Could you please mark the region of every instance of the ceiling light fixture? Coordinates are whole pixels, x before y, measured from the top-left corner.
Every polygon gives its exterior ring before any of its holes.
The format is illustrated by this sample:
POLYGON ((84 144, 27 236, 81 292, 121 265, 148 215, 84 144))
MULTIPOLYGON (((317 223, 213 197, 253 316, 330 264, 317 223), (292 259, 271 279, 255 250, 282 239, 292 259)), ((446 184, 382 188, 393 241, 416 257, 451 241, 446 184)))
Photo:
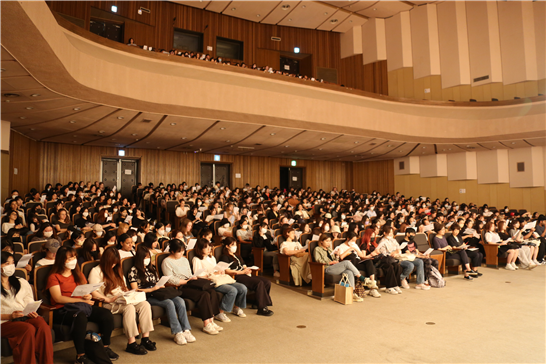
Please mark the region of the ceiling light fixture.
POLYGON ((75 120, 71 120, 70 119, 69 123, 73 124, 77 122, 75 120))
POLYGON ((427 147, 424 146, 421 148, 425 149, 427 147))
POLYGON ((40 94, 31 94, 31 97, 35 97, 42 96, 40 94))
POLYGON ((26 119, 26 117, 22 116, 18 118, 22 119, 26 119))
POLYGON ((236 11, 236 8, 234 7, 230 9, 232 10, 230 11, 236 11))
POLYGON ((82 108, 77 107, 72 109, 75 111, 78 111, 82 108))
POLYGON ((34 128, 30 128, 31 131, 35 131, 37 129, 34 128))
POLYGON ((187 138, 185 137, 180 138, 183 140, 184 140, 187 138))
POLYGON ((323 149, 324 148, 320 148, 319 151, 322 151, 323 149))
POLYGON ((293 20, 290 18, 287 20, 290 22, 293 20))
POLYGON ((306 7, 306 5, 302 5, 302 8, 305 9, 306 7))
POLYGON ((34 107, 26 107, 27 110, 31 110, 35 108, 34 107))
POLYGON ((513 145, 514 145, 517 143, 515 142, 510 143, 513 145))
POLYGON ((324 15, 328 15, 328 12, 325 12, 324 15))
POLYGON ((134 136, 138 136, 137 135, 136 133, 134 133, 130 135, 134 136))
POLYGON ((226 128, 225 127, 221 127, 220 130, 225 130, 226 128))
POLYGON ((77 135, 73 135, 73 137, 77 137, 77 135))
POLYGON ((105 131, 104 130, 100 130, 99 133, 99 134, 103 134, 105 131))
POLYGON ((118 116, 117 119, 120 120, 124 119, 124 117, 122 116, 118 116))
POLYGON ((388 148, 389 146, 389 148, 394 146, 392 145, 387 145, 388 148))
POLYGON ((230 141, 231 140, 226 140, 226 143, 229 143, 230 141))
POLYGON ((178 125, 175 123, 170 123, 171 127, 172 126, 178 125))
POLYGON ((326 138, 321 138, 321 140, 326 140, 326 138))
POLYGON ((290 145, 286 145, 285 148, 288 148, 289 146, 290 145))
POLYGON ((272 136, 276 135, 276 133, 270 133, 271 137, 272 136))
POLYGON ((262 15, 258 14, 255 16, 259 17, 262 15))
POLYGON ((291 6, 287 4, 285 6, 284 4, 281 8, 283 9, 281 10, 288 10, 290 7, 291 6))

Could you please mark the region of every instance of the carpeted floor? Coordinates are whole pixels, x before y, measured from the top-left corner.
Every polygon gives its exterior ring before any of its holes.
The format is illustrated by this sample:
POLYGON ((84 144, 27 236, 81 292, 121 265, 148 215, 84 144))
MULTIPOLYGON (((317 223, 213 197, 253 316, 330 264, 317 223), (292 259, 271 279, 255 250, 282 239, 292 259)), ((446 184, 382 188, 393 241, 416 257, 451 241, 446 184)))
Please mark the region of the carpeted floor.
MULTIPOLYGON (((112 348, 121 355, 117 363, 335 363, 426 363, 545 363, 546 325, 545 312, 546 266, 530 271, 511 271, 482 268, 484 276, 471 282, 465 280, 460 276, 446 277, 447 287, 428 291, 404 290, 403 295, 393 296, 382 292, 383 297, 378 299, 366 297, 364 302, 345 306, 335 302, 331 298, 320 300, 305 296, 306 291, 289 289, 273 284, 272 291, 274 316, 268 318, 255 315, 255 310, 246 309, 247 319, 229 315, 233 322, 222 324, 224 331, 215 337, 203 334, 201 320, 192 316, 190 320, 197 342, 179 347, 173 342, 169 327, 158 325, 150 337, 157 342, 158 350, 142 357, 124 353, 126 342, 124 335, 113 338, 112 348)), ((55 363, 68 363, 74 360, 74 348, 55 352, 55 363)))

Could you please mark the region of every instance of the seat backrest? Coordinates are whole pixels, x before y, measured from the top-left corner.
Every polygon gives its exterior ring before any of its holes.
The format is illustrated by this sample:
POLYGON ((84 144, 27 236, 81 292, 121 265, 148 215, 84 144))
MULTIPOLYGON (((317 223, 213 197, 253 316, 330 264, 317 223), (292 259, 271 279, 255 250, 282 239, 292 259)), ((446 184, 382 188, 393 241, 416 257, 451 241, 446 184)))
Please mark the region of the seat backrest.
POLYGON ((14 245, 13 246, 14 252, 24 253, 24 247, 22 243, 16 242, 12 244, 14 245))
POLYGON ((40 260, 46 257, 46 252, 41 250, 33 253, 32 264, 33 266, 40 260))
POLYGON ((127 257, 121 260, 123 275, 124 275, 127 282, 127 284, 129 280, 128 277, 129 273, 134 265, 134 256, 132 257, 127 257))
POLYGON ((404 240, 405 236, 403 235, 397 235, 396 234, 395 239, 400 245, 404 240))
POLYGON ((168 213, 173 213, 175 212, 177 207, 180 204, 176 201, 170 200, 171 201, 167 201, 166 208, 168 213))
POLYGON ((337 247, 345 242, 345 240, 343 239, 337 239, 333 241, 332 245, 332 249, 338 248, 337 247))
POLYGON ((13 256, 15 265, 17 265, 18 261, 22 258, 23 254, 24 253, 18 252, 14 252, 13 256))
POLYGON ((162 266, 163 260, 169 256, 171 254, 168 252, 166 253, 162 253, 158 254, 155 256, 156 260, 156 268, 159 276, 161 277, 164 275, 162 270, 162 266))
POLYGON ((274 231, 274 235, 275 237, 281 235, 281 229, 277 229, 274 231))
POLYGON ((342 238, 345 239, 346 239, 346 238, 348 234, 348 232, 343 232, 341 235, 342 238))
POLYGON ((191 249, 187 251, 187 258, 189 262, 190 267, 192 270, 193 271, 192 261, 195 256, 194 250, 192 249, 191 249))
POLYGON ((223 251, 223 245, 221 245, 214 247, 214 249, 213 254, 217 262, 219 262, 223 251))
POLYGON ((75 224, 75 222, 79 219, 81 215, 78 213, 76 213, 72 215, 72 223, 75 224))
POLYGON ((16 268, 14 275, 15 277, 22 278, 28 281, 28 277, 26 269, 22 268, 16 268))
POLYGON ((214 235, 218 235, 218 229, 220 226, 220 221, 216 220, 215 222, 214 220, 213 227, 213 231, 214 235))
POLYGON ((418 247, 423 245, 425 243, 430 247, 433 247, 433 240, 436 235, 436 233, 431 231, 428 236, 424 233, 420 233, 416 234, 415 239, 416 243, 418 247))
POLYGON ((36 300, 42 300, 45 305, 50 305, 50 296, 48 292, 46 292, 47 281, 51 270, 53 266, 49 265, 47 266, 37 267, 34 271, 34 294, 36 300))
POLYGON ((309 255, 311 260, 310 261, 314 262, 314 250, 318 245, 318 241, 311 241, 309 244, 309 255))
POLYGON ((39 240, 41 241, 34 241, 29 243, 28 246, 28 250, 29 254, 38 251, 42 250, 42 245, 47 241, 43 240, 39 240))
POLYGON ((312 238, 312 234, 301 234, 299 240, 300 244, 305 245, 305 242, 310 239, 312 238))
POLYGON ((98 260, 94 260, 96 261, 90 261, 82 263, 81 268, 82 273, 87 280, 91 270, 95 267, 99 265, 100 261, 98 260))

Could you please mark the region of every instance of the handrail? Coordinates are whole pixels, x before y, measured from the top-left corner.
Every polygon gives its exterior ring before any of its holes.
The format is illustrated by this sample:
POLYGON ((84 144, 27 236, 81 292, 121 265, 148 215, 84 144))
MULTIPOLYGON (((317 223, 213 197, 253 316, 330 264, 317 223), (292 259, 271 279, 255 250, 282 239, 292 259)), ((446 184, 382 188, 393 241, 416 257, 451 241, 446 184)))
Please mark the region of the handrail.
POLYGON ((176 56, 168 56, 161 53, 147 51, 137 47, 133 47, 102 37, 84 29, 72 23, 56 12, 52 11, 53 15, 60 26, 69 31, 81 37, 104 46, 127 53, 151 59, 196 66, 262 78, 271 79, 323 89, 381 100, 409 104, 417 104, 427 106, 486 107, 504 106, 526 104, 533 102, 546 101, 546 95, 511 100, 470 102, 452 101, 422 100, 394 97, 351 88, 338 85, 322 83, 314 81, 309 81, 276 74, 268 74, 250 69, 246 69, 238 67, 221 65, 189 58, 176 56))

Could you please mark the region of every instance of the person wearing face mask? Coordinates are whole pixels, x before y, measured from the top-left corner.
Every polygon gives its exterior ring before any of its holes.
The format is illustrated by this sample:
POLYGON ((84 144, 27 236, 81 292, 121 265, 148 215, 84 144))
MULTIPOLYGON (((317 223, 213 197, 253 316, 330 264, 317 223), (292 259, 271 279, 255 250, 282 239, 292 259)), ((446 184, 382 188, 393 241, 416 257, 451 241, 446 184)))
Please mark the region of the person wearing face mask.
POLYGON ((135 255, 133 239, 127 234, 123 234, 118 237, 118 242, 119 240, 120 247, 119 252, 121 260, 122 259, 129 257, 133 257, 135 255))
POLYGON ((128 275, 128 279, 131 289, 135 289, 146 293, 148 302, 152 305, 159 306, 166 310, 171 332, 174 336, 174 341, 179 345, 184 345, 187 343, 191 343, 196 341, 195 337, 191 334, 191 327, 187 315, 185 302, 180 296, 172 298, 168 298, 160 300, 153 295, 159 289, 156 285, 159 280, 158 274, 156 269, 151 263, 150 253, 148 248, 144 245, 140 245, 137 250, 134 261, 134 265, 128 275))
POLYGON ((402 292, 400 288, 401 282, 402 268, 398 262, 394 258, 394 256, 399 254, 398 250, 399 246, 393 236, 392 228, 388 227, 385 229, 384 234, 379 242, 379 226, 375 226, 372 228, 365 231, 363 241, 367 241, 366 251, 369 252, 369 256, 374 259, 374 264, 376 268, 381 268, 383 272, 384 276, 383 282, 387 288, 386 292, 390 294, 396 295, 402 292))
POLYGON ((94 305, 91 294, 80 297, 71 297, 74 290, 78 285, 87 284, 87 281, 81 272, 77 264, 76 255, 76 251, 72 248, 62 246, 57 252, 55 263, 52 267, 47 282, 46 289, 50 291, 51 305, 57 308, 53 313, 54 323, 71 326, 72 330, 71 334, 77 354, 75 363, 88 364, 93 362, 85 354, 85 337, 87 333, 87 321, 95 322, 98 325, 102 343, 104 344, 106 353, 111 360, 116 360, 120 357, 109 347, 114 326, 114 320, 112 314, 108 309, 94 305), (83 310, 74 315, 72 311, 67 311, 64 306, 71 303, 83 303, 91 306, 91 313, 88 317, 83 310))
POLYGON ((155 256, 158 254, 162 253, 162 251, 158 240, 155 234, 153 233, 147 233, 144 238, 143 244, 149 248, 152 256, 152 261, 155 261, 155 256))
POLYGON ((13 254, 3 251, 1 254, 1 279, 2 283, 1 294, 1 322, 0 320, 1 337, 8 339, 13 352, 13 358, 15 363, 35 364, 37 357, 38 363, 53 364, 53 348, 51 330, 43 318, 39 316, 36 312, 31 312, 27 316, 23 316, 23 311, 28 303, 34 302, 32 288, 26 280, 14 276, 15 268, 13 254))
POLYGON ((126 280, 123 274, 121 266, 121 260, 118 251, 113 247, 109 247, 105 249, 100 261, 100 264, 92 269, 89 274, 89 284, 96 284, 104 283, 105 284, 91 294, 97 300, 104 302, 103 307, 110 310, 114 314, 120 313, 123 317, 123 322, 124 332, 128 340, 128 343, 125 351, 137 355, 145 355, 149 351, 153 351, 157 350, 155 343, 149 339, 150 332, 154 330, 152 319, 151 306, 146 300, 135 304, 118 303, 117 298, 129 290, 126 284, 126 280), (136 343, 136 338, 139 334, 139 325, 142 333, 142 339, 140 345, 136 343), (137 314, 139 323, 137 326, 137 314))
POLYGON ((42 251, 46 253, 46 256, 36 262, 35 266, 38 267, 42 266, 53 265, 55 261, 56 252, 57 252, 61 245, 57 240, 53 239, 47 239, 46 244, 45 242, 42 246, 42 251))
POLYGON ((218 235, 223 239, 225 239, 227 237, 232 237, 232 230, 231 225, 228 219, 227 218, 223 218, 220 223, 220 226, 218 230, 218 235))
POLYGON ((220 257, 220 261, 232 264, 225 272, 228 274, 233 275, 235 280, 247 287, 248 290, 252 290, 256 292, 256 301, 258 308, 257 315, 270 316, 274 313, 267 307, 272 305, 272 301, 270 295, 271 282, 267 279, 261 276, 253 276, 251 271, 244 263, 243 259, 237 252, 237 241, 232 237, 228 237, 222 241, 223 246, 222 253, 220 257))
POLYGON ((240 253, 246 257, 250 255, 252 249, 253 235, 251 227, 247 217, 243 216, 240 221, 239 227, 236 232, 237 240, 241 245, 241 251, 240 253))
POLYGON ((115 232, 111 231, 107 231, 104 237, 104 242, 103 247, 106 248, 112 246, 117 246, 118 242, 116 238, 116 236, 115 232))
POLYGON ((93 220, 91 215, 89 212, 88 208, 82 208, 80 211, 79 216, 75 221, 75 226, 83 230, 89 229, 87 225, 88 224, 93 224, 93 220))
POLYGON ((44 223, 32 239, 31 241, 37 241, 44 240, 52 238, 58 240, 60 244, 62 242, 61 241, 58 237, 56 232, 52 224, 50 223, 44 223))
POLYGON ((182 238, 181 240, 187 245, 189 242, 189 240, 194 238, 192 231, 193 224, 192 223, 189 218, 185 218, 181 220, 180 225, 180 230, 179 230, 182 234, 182 238))
POLYGON ((273 243, 274 239, 270 236, 267 223, 263 222, 257 230, 253 238, 253 246, 259 248, 265 248, 263 253, 264 257, 272 257, 272 264, 274 271, 274 277, 280 277, 279 267, 278 260, 278 246, 273 243))
POLYGON ((203 322, 203 332, 212 335, 217 334, 224 329, 214 322, 214 317, 220 313, 219 302, 217 293, 208 280, 195 277, 192 273, 189 262, 184 256, 185 250, 185 246, 183 242, 177 239, 174 239, 169 242, 169 247, 170 255, 162 261, 162 270, 165 275, 172 275, 167 283, 177 286, 181 289, 182 293, 181 297, 194 301, 198 309, 199 314, 203 322))
POLYGON ((168 239, 164 224, 158 221, 154 227, 154 230, 160 246, 162 245, 163 240, 168 240, 168 239))
POLYGON ((86 241, 85 236, 83 232, 76 230, 71 234, 71 235, 69 240, 65 241, 62 245, 69 246, 75 248, 79 248, 83 246, 83 243, 86 241))
MULTIPOLYGON (((355 288, 355 277, 363 281, 363 277, 358 270, 352 263, 351 261, 347 260, 340 261, 338 256, 335 255, 332 249, 332 240, 328 234, 322 234, 319 239, 319 243, 313 252, 313 259, 318 263, 325 264, 324 272, 331 275, 346 274, 349 280, 351 287, 355 288)), ((354 292, 353 296, 353 300, 357 302, 361 302, 364 300, 354 292)))
POLYGON ((310 283, 311 279, 311 275, 309 266, 308 255, 300 244, 295 238, 295 233, 294 229, 289 228, 283 231, 283 235, 286 236, 286 240, 280 245, 280 253, 290 256, 290 269, 295 286, 301 286, 303 282, 310 283))

